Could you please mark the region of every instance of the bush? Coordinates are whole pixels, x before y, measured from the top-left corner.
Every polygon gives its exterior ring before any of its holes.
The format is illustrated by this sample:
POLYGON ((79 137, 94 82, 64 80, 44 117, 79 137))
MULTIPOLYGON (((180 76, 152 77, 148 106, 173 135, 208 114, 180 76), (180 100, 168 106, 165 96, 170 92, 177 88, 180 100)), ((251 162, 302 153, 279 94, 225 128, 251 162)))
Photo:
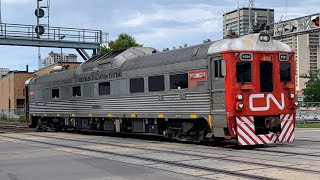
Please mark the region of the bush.
POLYGON ((26 120, 26 116, 24 115, 20 115, 19 120, 21 122, 25 122, 26 120))

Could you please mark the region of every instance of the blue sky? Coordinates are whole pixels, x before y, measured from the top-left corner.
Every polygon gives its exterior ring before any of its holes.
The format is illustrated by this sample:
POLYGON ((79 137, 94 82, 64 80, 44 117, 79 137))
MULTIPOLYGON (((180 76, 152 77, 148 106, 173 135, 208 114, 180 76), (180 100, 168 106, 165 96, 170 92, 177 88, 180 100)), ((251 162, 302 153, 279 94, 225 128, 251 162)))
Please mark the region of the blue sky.
MULTIPOLYGON (((214 40, 222 38, 222 14, 236 8, 239 1, 240 7, 248 6, 248 0, 142 0, 120 0, 116 1, 112 0, 51 0, 50 21, 50 26, 56 26, 93 29, 101 30, 110 33, 110 39, 115 39, 119 33, 128 33, 134 36, 138 42, 145 46, 154 47, 160 50, 166 47, 172 48, 173 46, 177 47, 186 44, 191 45, 200 43, 205 39, 212 39, 214 40)), ((275 21, 279 21, 281 16, 284 15, 284 19, 288 19, 301 16, 315 13, 319 13, 320 0, 288 0, 288 12, 286 17, 285 0, 256 0, 255 6, 263 8, 271 8, 275 9, 275 21)), ((31 71, 37 69, 37 48, 27 47, 0 46, 0 67, 7 67, 13 70, 24 70, 26 64, 29 64, 31 71)), ((34 11, 36 7, 36 0, 2 0, 2 22, 7 23, 30 24, 36 24, 36 19, 34 15, 34 11)), ((47 56, 47 53, 51 51, 60 52, 60 49, 56 49, 42 48, 41 53, 42 57, 47 56)), ((63 52, 78 54, 75 50, 70 49, 63 52)))

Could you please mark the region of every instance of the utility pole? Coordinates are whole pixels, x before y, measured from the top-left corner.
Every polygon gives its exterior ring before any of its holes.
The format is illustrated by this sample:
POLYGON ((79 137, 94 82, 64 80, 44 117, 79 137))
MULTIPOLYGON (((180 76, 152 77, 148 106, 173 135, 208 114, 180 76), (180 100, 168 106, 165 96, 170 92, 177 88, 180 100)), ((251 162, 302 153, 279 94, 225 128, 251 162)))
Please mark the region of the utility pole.
POLYGON ((0 23, 2 23, 2 0, 0 0, 0 23))

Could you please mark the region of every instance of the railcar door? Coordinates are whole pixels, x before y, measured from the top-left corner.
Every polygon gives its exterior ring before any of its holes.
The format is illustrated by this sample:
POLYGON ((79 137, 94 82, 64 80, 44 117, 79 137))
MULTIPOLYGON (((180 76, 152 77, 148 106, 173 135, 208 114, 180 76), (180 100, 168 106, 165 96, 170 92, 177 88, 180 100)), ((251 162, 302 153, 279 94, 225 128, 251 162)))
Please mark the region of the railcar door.
POLYGON ((226 73, 225 69, 226 65, 226 61, 220 56, 215 56, 210 59, 210 66, 209 70, 210 74, 210 81, 211 87, 210 85, 211 101, 211 111, 213 122, 212 120, 213 132, 215 137, 225 137, 225 133, 224 128, 228 127, 227 126, 226 115, 225 94, 225 77, 226 73))

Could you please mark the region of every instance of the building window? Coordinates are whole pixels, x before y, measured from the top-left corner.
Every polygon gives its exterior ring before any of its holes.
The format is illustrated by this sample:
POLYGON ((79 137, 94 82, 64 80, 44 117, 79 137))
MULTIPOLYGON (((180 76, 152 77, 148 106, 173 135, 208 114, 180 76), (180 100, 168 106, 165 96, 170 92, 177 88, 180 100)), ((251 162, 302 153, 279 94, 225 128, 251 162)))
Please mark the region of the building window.
POLYGON ((136 78, 134 79, 130 79, 130 93, 139 93, 144 92, 144 79, 142 78, 136 78))
POLYGON ((110 82, 105 82, 103 83, 99 83, 99 94, 100 96, 105 95, 110 95, 110 82))
POLYGON ((59 98, 59 89, 55 88, 56 89, 52 89, 52 98, 55 99, 59 98))
POLYGON ((17 104, 17 108, 24 108, 25 104, 25 100, 23 99, 18 99, 16 100, 17 104))
POLYGON ((183 89, 188 88, 188 74, 186 73, 184 74, 182 74, 170 75, 170 89, 183 89))
POLYGON ((160 91, 164 91, 165 89, 164 80, 164 76, 162 75, 158 76, 153 76, 148 78, 149 90, 151 92, 160 91))
POLYGON ((81 96, 81 86, 77 86, 73 87, 73 96, 76 97, 81 96))

